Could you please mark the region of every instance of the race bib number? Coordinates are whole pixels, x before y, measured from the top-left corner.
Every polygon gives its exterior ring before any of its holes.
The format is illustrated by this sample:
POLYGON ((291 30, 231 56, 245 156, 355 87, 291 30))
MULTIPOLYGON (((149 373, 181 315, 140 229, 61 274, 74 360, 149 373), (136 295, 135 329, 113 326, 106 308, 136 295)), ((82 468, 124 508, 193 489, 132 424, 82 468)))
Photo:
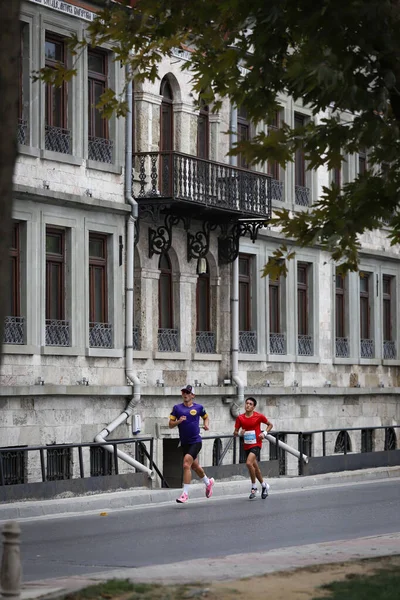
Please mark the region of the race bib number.
POLYGON ((244 431, 244 444, 256 444, 257 440, 256 439, 256 434, 255 430, 244 431))

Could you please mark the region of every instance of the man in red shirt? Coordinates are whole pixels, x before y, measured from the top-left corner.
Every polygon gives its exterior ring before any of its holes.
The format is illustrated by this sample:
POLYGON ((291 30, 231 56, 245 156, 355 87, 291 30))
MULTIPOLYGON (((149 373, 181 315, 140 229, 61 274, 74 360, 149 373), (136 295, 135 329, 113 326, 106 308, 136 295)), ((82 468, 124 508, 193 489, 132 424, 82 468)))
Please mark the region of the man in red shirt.
POLYGON ((259 413, 254 410, 258 402, 252 397, 248 397, 245 402, 245 413, 238 416, 235 423, 234 436, 238 436, 240 428, 243 432, 244 442, 244 448, 247 458, 246 463, 251 479, 251 491, 249 499, 255 499, 257 492, 256 479, 262 484, 262 499, 267 498, 269 487, 268 483, 264 482, 258 463, 260 459, 260 452, 262 445, 262 440, 265 436, 260 427, 261 423, 267 424, 266 434, 272 429, 273 425, 263 414, 259 413))

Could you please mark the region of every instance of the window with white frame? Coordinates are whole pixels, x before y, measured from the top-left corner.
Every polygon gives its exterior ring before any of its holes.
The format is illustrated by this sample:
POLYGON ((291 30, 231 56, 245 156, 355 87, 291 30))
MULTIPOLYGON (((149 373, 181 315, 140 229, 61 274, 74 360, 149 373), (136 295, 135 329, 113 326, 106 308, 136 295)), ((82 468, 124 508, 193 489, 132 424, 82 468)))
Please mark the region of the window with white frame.
POLYGON ((109 135, 109 120, 103 117, 100 110, 97 105, 108 86, 108 70, 109 56, 107 51, 89 48, 88 51, 88 149, 88 159, 106 163, 113 163, 113 143, 109 135))
POLYGON ((97 348, 113 348, 113 330, 112 325, 109 321, 108 292, 108 235, 90 231, 89 236, 89 346, 97 348))
POLYGON ((342 274, 336 271, 335 282, 335 356, 341 358, 346 358, 350 356, 350 344, 348 334, 348 322, 347 318, 348 302, 348 292, 347 288, 348 280, 349 279, 342 274))
MULTIPOLYGON (((301 206, 309 206, 311 202, 311 192, 309 187, 307 184, 307 173, 305 157, 303 148, 299 147, 295 153, 294 160, 295 182, 295 204, 301 206)), ((307 117, 305 115, 296 112, 294 116, 294 125, 295 129, 304 127, 307 121, 307 117)))
POLYGON ((287 351, 287 347, 284 304, 285 286, 285 279, 282 277, 269 277, 268 293, 269 299, 269 350, 270 354, 282 355, 286 355, 287 351))
POLYGON ((299 262, 297 265, 297 327, 298 343, 297 352, 299 356, 312 356, 314 353, 312 331, 312 296, 311 292, 312 268, 311 264, 299 262))
MULTIPOLYGON (((68 109, 69 99, 69 84, 65 80, 60 86, 56 86, 50 83, 46 83, 45 90, 45 149, 65 154, 72 154, 72 133, 69 124, 69 113, 68 109)), ((64 38, 50 32, 46 32, 45 43, 45 66, 55 71, 60 67, 67 68, 67 44, 64 38)))
POLYGON ((252 275, 253 257, 245 254, 240 254, 239 257, 239 351, 245 353, 257 353, 257 334, 253 326, 252 293, 253 278, 252 275))
POLYGON ((66 233, 64 229, 48 226, 46 228, 46 288, 45 299, 46 313, 45 340, 46 346, 70 346, 70 324, 65 315, 66 293, 66 279, 65 275, 66 267, 66 233))
POLYGON ((374 358, 375 354, 375 347, 372 332, 372 321, 371 316, 373 296, 372 289, 372 273, 362 271, 359 278, 360 294, 359 300, 360 304, 360 354, 361 358, 374 358))
POLYGON ((383 359, 396 359, 397 356, 396 343, 394 335, 394 301, 395 277, 390 275, 384 274, 382 278, 382 321, 383 343, 383 359))

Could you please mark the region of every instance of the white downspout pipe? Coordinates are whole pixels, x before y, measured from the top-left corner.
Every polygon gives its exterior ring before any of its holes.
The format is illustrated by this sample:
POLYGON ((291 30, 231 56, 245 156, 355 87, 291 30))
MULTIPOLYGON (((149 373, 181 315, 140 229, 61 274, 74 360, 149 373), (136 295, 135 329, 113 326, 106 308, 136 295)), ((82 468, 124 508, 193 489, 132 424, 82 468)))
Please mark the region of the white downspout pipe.
MULTIPOLYGON (((237 402, 234 402, 231 407, 231 415, 236 419, 244 403, 244 386, 243 382, 239 376, 239 363, 238 359, 239 347, 239 256, 232 263, 231 301, 231 357, 232 379, 237 387, 237 402)), ((230 120, 230 149, 237 140, 237 107, 231 105, 230 120)), ((237 156, 230 156, 230 164, 237 167, 237 156)))
MULTIPOLYGON (((127 228, 126 269, 125 336, 125 371, 127 379, 132 383, 133 389, 132 397, 126 409, 94 438, 96 442, 105 443, 107 436, 129 417, 133 412, 141 397, 140 381, 133 370, 133 336, 134 284, 134 244, 135 222, 138 216, 138 206, 132 195, 132 110, 133 106, 132 89, 132 80, 127 84, 126 97, 128 109, 125 121, 125 201, 131 205, 131 213, 128 219, 127 228)), ((117 456, 138 470, 146 473, 153 480, 155 475, 153 471, 124 452, 117 450, 117 456)), ((113 453, 114 449, 112 445, 105 445, 105 449, 113 453)), ((127 68, 127 79, 130 79, 128 67, 127 68)))

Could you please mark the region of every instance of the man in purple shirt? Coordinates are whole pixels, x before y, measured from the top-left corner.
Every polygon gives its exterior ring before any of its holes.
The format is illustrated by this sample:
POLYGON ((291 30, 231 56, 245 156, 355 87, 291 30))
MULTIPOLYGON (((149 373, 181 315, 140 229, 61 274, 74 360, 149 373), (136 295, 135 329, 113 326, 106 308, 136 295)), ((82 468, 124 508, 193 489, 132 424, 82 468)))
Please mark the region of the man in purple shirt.
POLYGON ((209 418, 203 406, 192 401, 195 396, 192 385, 188 385, 181 390, 183 403, 174 406, 169 417, 169 428, 171 429, 178 426, 183 456, 183 490, 176 502, 181 503, 187 502, 189 495, 189 487, 191 480, 191 470, 193 469, 198 476, 204 483, 206 487, 205 495, 208 498, 212 496, 214 482, 213 478, 208 478, 199 463, 197 458, 202 446, 202 440, 200 433, 199 419, 202 417, 204 422, 204 430, 209 431, 209 418))

